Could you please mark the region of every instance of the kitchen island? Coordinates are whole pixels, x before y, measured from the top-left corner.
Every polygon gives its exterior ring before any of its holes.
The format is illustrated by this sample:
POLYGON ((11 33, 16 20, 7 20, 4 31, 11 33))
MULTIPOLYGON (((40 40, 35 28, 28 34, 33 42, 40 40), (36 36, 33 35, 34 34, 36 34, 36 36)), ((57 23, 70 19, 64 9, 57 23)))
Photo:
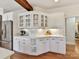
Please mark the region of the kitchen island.
POLYGON ((14 52, 7 49, 3 48, 0 47, 0 59, 10 59, 10 57, 13 53, 14 55, 14 52))

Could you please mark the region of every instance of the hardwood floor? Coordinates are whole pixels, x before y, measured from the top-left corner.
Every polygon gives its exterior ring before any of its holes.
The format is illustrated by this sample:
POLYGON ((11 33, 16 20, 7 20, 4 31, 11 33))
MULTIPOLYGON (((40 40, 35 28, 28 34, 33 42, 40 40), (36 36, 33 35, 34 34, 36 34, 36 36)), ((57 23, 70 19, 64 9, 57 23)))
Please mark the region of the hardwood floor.
POLYGON ((68 54, 64 55, 53 53, 49 53, 43 54, 39 56, 31 56, 19 53, 16 52, 15 54, 11 56, 11 59, 79 59, 79 41, 77 39, 76 44, 77 45, 67 45, 67 53, 68 54))

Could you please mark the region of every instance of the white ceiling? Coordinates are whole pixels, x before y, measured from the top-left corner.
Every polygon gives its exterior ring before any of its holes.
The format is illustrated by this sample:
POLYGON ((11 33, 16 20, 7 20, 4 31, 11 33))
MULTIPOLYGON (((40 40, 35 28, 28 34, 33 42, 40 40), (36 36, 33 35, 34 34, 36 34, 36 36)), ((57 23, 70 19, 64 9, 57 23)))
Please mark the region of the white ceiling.
POLYGON ((38 6, 42 8, 47 8, 45 9, 50 8, 54 8, 59 7, 66 6, 74 4, 79 4, 79 0, 59 0, 59 2, 57 3, 54 2, 54 0, 28 0, 29 3, 33 6, 38 6))
MULTIPOLYGON (((62 7, 75 4, 79 4, 79 0, 61 0, 57 3, 54 2, 54 0, 28 0, 29 3, 34 7, 38 7, 46 9, 50 9, 53 8, 62 7)), ((11 11, 23 8, 17 3, 13 0, 0 0, 0 8, 4 8, 6 12, 7 11, 11 11)))
POLYGON ((0 0, 0 8, 2 8, 6 11, 11 11, 23 8, 17 3, 13 0, 0 0))

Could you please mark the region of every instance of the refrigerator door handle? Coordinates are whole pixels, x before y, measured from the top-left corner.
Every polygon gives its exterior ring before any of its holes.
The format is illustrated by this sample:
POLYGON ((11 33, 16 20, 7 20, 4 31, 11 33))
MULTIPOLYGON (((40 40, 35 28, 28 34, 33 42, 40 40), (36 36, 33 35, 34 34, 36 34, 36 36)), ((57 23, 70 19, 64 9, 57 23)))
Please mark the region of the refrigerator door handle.
POLYGON ((6 24, 5 27, 4 39, 6 39, 6 24))

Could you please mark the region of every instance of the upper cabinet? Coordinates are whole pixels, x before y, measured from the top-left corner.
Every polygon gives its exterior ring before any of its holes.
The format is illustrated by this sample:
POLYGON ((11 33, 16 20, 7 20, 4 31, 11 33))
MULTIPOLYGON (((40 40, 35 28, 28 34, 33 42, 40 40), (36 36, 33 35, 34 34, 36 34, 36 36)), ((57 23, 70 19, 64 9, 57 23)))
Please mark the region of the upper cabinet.
POLYGON ((19 14, 19 28, 64 28, 65 26, 65 24, 64 13, 60 13, 50 14, 43 13, 31 12, 26 12, 28 13, 23 13, 19 14))
POLYGON ((48 16, 47 15, 42 13, 37 13, 34 12, 30 13, 23 13, 19 15, 19 28, 44 28, 48 27, 48 16))

